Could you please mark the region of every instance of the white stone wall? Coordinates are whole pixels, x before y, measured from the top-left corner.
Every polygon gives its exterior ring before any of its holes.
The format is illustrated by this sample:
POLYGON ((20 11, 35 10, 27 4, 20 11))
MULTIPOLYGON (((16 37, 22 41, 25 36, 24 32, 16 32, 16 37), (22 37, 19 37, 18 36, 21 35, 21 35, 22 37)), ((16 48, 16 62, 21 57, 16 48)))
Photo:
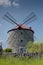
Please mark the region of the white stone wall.
POLYGON ((8 47, 13 49, 11 50, 14 52, 19 52, 19 48, 21 47, 25 47, 27 43, 31 40, 31 41, 35 40, 32 38, 34 38, 33 33, 32 31, 26 30, 22 31, 24 30, 15 30, 8 32, 8 47))

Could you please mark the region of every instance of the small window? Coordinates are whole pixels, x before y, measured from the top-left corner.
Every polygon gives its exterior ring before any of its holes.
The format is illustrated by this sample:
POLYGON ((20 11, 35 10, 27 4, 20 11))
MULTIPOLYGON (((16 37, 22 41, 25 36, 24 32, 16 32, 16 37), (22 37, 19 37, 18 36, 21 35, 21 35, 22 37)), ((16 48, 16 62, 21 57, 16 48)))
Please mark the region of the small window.
POLYGON ((23 42, 23 40, 20 41, 23 42))

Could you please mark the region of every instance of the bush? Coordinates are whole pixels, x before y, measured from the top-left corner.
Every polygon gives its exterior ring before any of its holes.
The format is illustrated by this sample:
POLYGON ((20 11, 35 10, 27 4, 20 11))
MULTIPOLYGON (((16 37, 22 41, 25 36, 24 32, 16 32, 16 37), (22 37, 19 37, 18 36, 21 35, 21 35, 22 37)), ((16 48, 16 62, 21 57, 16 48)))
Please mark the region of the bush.
POLYGON ((3 51, 8 52, 12 52, 12 49, 11 48, 7 48, 3 51))

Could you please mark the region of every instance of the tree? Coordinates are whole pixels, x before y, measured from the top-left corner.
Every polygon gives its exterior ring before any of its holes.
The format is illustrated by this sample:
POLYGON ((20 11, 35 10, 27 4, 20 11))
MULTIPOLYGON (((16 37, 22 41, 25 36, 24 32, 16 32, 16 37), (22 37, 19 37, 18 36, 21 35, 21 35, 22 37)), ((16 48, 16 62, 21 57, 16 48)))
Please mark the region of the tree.
POLYGON ((31 52, 33 51, 33 41, 32 43, 31 41, 27 43, 26 47, 26 51, 31 52))

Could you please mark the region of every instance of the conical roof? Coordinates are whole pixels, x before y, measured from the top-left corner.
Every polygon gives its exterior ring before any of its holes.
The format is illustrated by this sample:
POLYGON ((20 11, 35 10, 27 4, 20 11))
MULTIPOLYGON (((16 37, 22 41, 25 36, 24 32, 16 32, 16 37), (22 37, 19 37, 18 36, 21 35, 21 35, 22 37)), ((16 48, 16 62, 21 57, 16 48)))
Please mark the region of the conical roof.
POLYGON ((19 29, 19 27, 25 30, 29 30, 33 32, 34 32, 31 28, 31 27, 28 28, 27 26, 23 24, 24 25, 20 24, 21 25, 17 26, 14 28, 8 31, 8 32, 19 29))

